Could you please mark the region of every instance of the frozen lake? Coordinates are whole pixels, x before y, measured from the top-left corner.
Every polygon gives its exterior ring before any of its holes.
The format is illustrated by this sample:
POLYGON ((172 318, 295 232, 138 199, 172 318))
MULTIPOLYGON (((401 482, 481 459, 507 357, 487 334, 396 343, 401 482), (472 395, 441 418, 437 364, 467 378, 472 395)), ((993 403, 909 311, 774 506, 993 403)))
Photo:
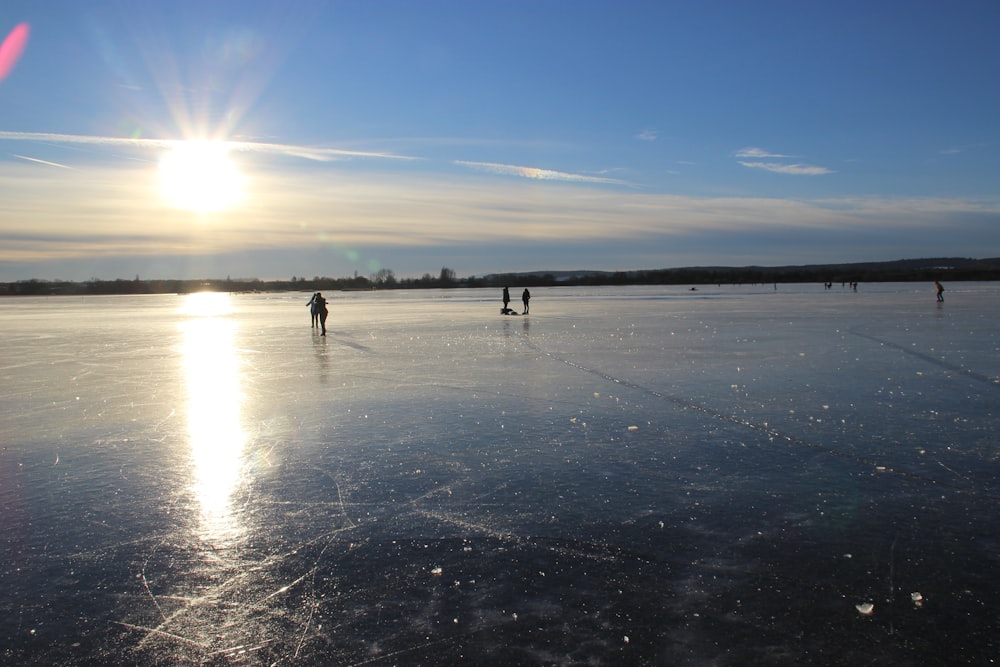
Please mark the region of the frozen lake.
POLYGON ((0 649, 4 664, 495 665, 992 664, 1000 654, 1000 284, 952 283, 938 305, 931 284, 862 284, 858 291, 814 285, 532 289, 531 316, 501 316, 499 290, 327 293, 331 314, 325 339, 310 328, 306 294, 11 298, 0 300, 0 496, 3 518, 0 588, 0 649))

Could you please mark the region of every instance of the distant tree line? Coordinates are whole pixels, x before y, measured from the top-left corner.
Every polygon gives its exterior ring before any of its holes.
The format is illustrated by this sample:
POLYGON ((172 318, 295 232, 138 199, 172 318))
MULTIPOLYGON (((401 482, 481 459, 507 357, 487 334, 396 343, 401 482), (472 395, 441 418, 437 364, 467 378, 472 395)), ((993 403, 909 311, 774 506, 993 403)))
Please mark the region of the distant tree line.
POLYGON ((207 290, 233 292, 296 291, 325 291, 491 287, 593 286, 608 285, 672 285, 883 282, 982 281, 1000 280, 1000 259, 938 258, 865 263, 772 267, 701 267, 611 272, 597 271, 563 271, 507 273, 459 278, 451 268, 443 267, 437 275, 426 273, 419 278, 397 278, 391 269, 381 269, 368 277, 357 275, 342 278, 293 276, 290 280, 230 279, 173 280, 165 279, 104 280, 96 278, 81 282, 33 279, 0 284, 0 295, 93 295, 184 293, 207 290))

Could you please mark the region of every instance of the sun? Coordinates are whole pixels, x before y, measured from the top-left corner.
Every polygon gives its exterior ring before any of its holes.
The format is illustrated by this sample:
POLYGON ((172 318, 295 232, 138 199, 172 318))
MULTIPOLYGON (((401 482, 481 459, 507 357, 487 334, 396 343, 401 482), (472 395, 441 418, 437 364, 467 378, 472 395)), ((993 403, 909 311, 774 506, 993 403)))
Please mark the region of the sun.
POLYGON ((201 213, 219 212, 232 208, 244 198, 243 178, 228 154, 228 145, 224 142, 214 141, 191 140, 175 142, 171 150, 162 157, 159 164, 160 185, 163 196, 173 207, 201 213))

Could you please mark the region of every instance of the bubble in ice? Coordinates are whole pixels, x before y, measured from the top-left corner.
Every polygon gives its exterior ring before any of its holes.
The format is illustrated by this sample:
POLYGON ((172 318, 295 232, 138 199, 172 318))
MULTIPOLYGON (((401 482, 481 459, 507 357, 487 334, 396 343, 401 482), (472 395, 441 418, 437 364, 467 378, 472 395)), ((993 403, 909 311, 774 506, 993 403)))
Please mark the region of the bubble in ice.
POLYGON ((874 609, 874 605, 869 602, 859 604, 855 605, 859 613, 863 615, 871 615, 874 609))

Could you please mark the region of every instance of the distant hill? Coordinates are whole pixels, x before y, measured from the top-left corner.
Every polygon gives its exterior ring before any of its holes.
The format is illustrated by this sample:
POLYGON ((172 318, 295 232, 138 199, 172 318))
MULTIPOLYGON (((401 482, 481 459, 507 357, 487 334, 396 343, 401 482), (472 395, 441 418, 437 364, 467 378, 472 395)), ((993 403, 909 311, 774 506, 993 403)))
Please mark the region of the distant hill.
POLYGON ((569 281, 584 278, 588 278, 596 276, 608 276, 613 275, 613 272, 594 270, 569 270, 547 271, 538 271, 520 272, 497 274, 488 274, 481 277, 482 280, 493 280, 509 276, 513 276, 527 278, 534 277, 541 278, 546 277, 553 278, 559 282, 569 281))
POLYGON ((1000 258, 977 259, 948 257, 944 258, 903 259, 890 261, 804 265, 766 266, 753 265, 738 267, 716 266, 700 266, 611 272, 591 270, 553 271, 536 271, 485 275, 480 280, 489 284, 508 283, 512 285, 528 284, 533 281, 550 284, 682 284, 800 282, 884 282, 936 280, 1000 280, 1000 258))

